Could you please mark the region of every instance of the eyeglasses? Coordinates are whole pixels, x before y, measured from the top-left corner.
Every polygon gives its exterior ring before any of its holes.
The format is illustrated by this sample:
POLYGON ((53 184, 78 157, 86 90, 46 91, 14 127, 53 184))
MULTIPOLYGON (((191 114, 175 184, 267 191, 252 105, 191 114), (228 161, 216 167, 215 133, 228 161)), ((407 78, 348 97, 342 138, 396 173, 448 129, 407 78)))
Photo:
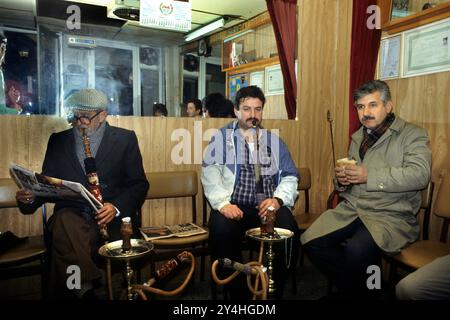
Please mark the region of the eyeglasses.
POLYGON ((102 111, 103 110, 100 110, 91 117, 84 115, 78 116, 74 114, 70 118, 71 122, 73 122, 75 123, 79 121, 85 124, 89 125, 93 119, 99 115, 102 111))

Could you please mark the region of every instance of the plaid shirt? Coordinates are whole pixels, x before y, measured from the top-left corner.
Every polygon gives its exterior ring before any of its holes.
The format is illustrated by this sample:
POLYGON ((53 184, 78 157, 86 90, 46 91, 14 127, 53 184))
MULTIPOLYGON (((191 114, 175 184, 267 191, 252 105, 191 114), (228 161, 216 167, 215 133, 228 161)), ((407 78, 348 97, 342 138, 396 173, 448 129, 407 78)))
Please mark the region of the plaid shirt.
MULTIPOLYGON (((241 205, 246 205, 251 206, 257 204, 256 197, 256 184, 255 169, 253 164, 250 164, 249 157, 249 148, 246 142, 245 144, 244 153, 245 163, 240 166, 240 174, 237 182, 234 188, 233 193, 231 197, 231 203, 241 205)), ((263 182, 263 187, 265 198, 272 198, 275 188, 273 181, 271 176, 265 175, 261 175, 263 182)), ((262 164, 260 168, 269 167, 270 163, 266 164, 262 164)), ((270 159, 270 148, 267 148, 267 152, 270 159)))

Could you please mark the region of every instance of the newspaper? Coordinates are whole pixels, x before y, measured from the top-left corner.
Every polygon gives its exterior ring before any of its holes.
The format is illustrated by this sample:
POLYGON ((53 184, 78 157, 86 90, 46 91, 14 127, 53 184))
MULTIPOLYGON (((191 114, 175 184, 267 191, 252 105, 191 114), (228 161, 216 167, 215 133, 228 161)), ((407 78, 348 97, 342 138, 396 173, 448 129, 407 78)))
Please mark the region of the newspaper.
POLYGON ((145 240, 149 241, 157 239, 173 237, 186 237, 194 235, 207 233, 207 231, 199 226, 193 223, 183 223, 185 224, 169 225, 162 226, 156 227, 143 227, 139 228, 145 240))
POLYGON ((12 163, 10 165, 10 174, 18 186, 20 188, 29 190, 36 196, 59 200, 57 199, 70 200, 86 200, 96 212, 103 206, 82 184, 75 182, 60 179, 43 175, 22 167, 12 163))

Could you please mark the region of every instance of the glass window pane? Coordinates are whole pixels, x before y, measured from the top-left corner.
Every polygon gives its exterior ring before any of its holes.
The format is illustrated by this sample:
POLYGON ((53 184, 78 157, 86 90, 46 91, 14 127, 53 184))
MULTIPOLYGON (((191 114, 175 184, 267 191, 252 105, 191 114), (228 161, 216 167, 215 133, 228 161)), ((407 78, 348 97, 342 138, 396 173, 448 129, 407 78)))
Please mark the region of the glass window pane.
POLYGON ((22 114, 36 114, 40 113, 38 101, 37 61, 37 38, 36 34, 25 33, 9 31, 4 32, 7 41, 7 45, 5 57, 5 65, 3 69, 5 104, 7 108, 15 109, 22 114))

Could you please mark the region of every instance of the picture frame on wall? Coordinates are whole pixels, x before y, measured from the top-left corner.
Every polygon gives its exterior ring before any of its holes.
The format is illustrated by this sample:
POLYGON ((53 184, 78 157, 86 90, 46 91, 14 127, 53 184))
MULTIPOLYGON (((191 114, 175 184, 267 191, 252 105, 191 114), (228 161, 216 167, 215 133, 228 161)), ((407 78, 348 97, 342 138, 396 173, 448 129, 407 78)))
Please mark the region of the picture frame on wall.
POLYGON ((234 98, 237 92, 238 91, 243 87, 247 87, 249 84, 249 73, 239 73, 241 74, 230 75, 229 78, 228 89, 229 87, 228 95, 228 99, 234 102, 234 98))
POLYGON ((284 94, 284 85, 281 67, 278 63, 277 65, 269 66, 265 68, 265 95, 267 96, 284 94))
POLYGON ((259 87, 262 90, 264 90, 264 71, 256 71, 250 73, 250 85, 254 85, 259 87))
POLYGON ((438 22, 408 31, 404 33, 403 71, 402 76, 407 77, 446 71, 450 70, 450 19, 446 19, 438 22))
POLYGON ((401 68, 402 35, 396 35, 394 36, 388 37, 381 39, 380 49, 378 71, 378 79, 383 80, 391 79, 400 77, 401 72, 400 68, 401 68))

